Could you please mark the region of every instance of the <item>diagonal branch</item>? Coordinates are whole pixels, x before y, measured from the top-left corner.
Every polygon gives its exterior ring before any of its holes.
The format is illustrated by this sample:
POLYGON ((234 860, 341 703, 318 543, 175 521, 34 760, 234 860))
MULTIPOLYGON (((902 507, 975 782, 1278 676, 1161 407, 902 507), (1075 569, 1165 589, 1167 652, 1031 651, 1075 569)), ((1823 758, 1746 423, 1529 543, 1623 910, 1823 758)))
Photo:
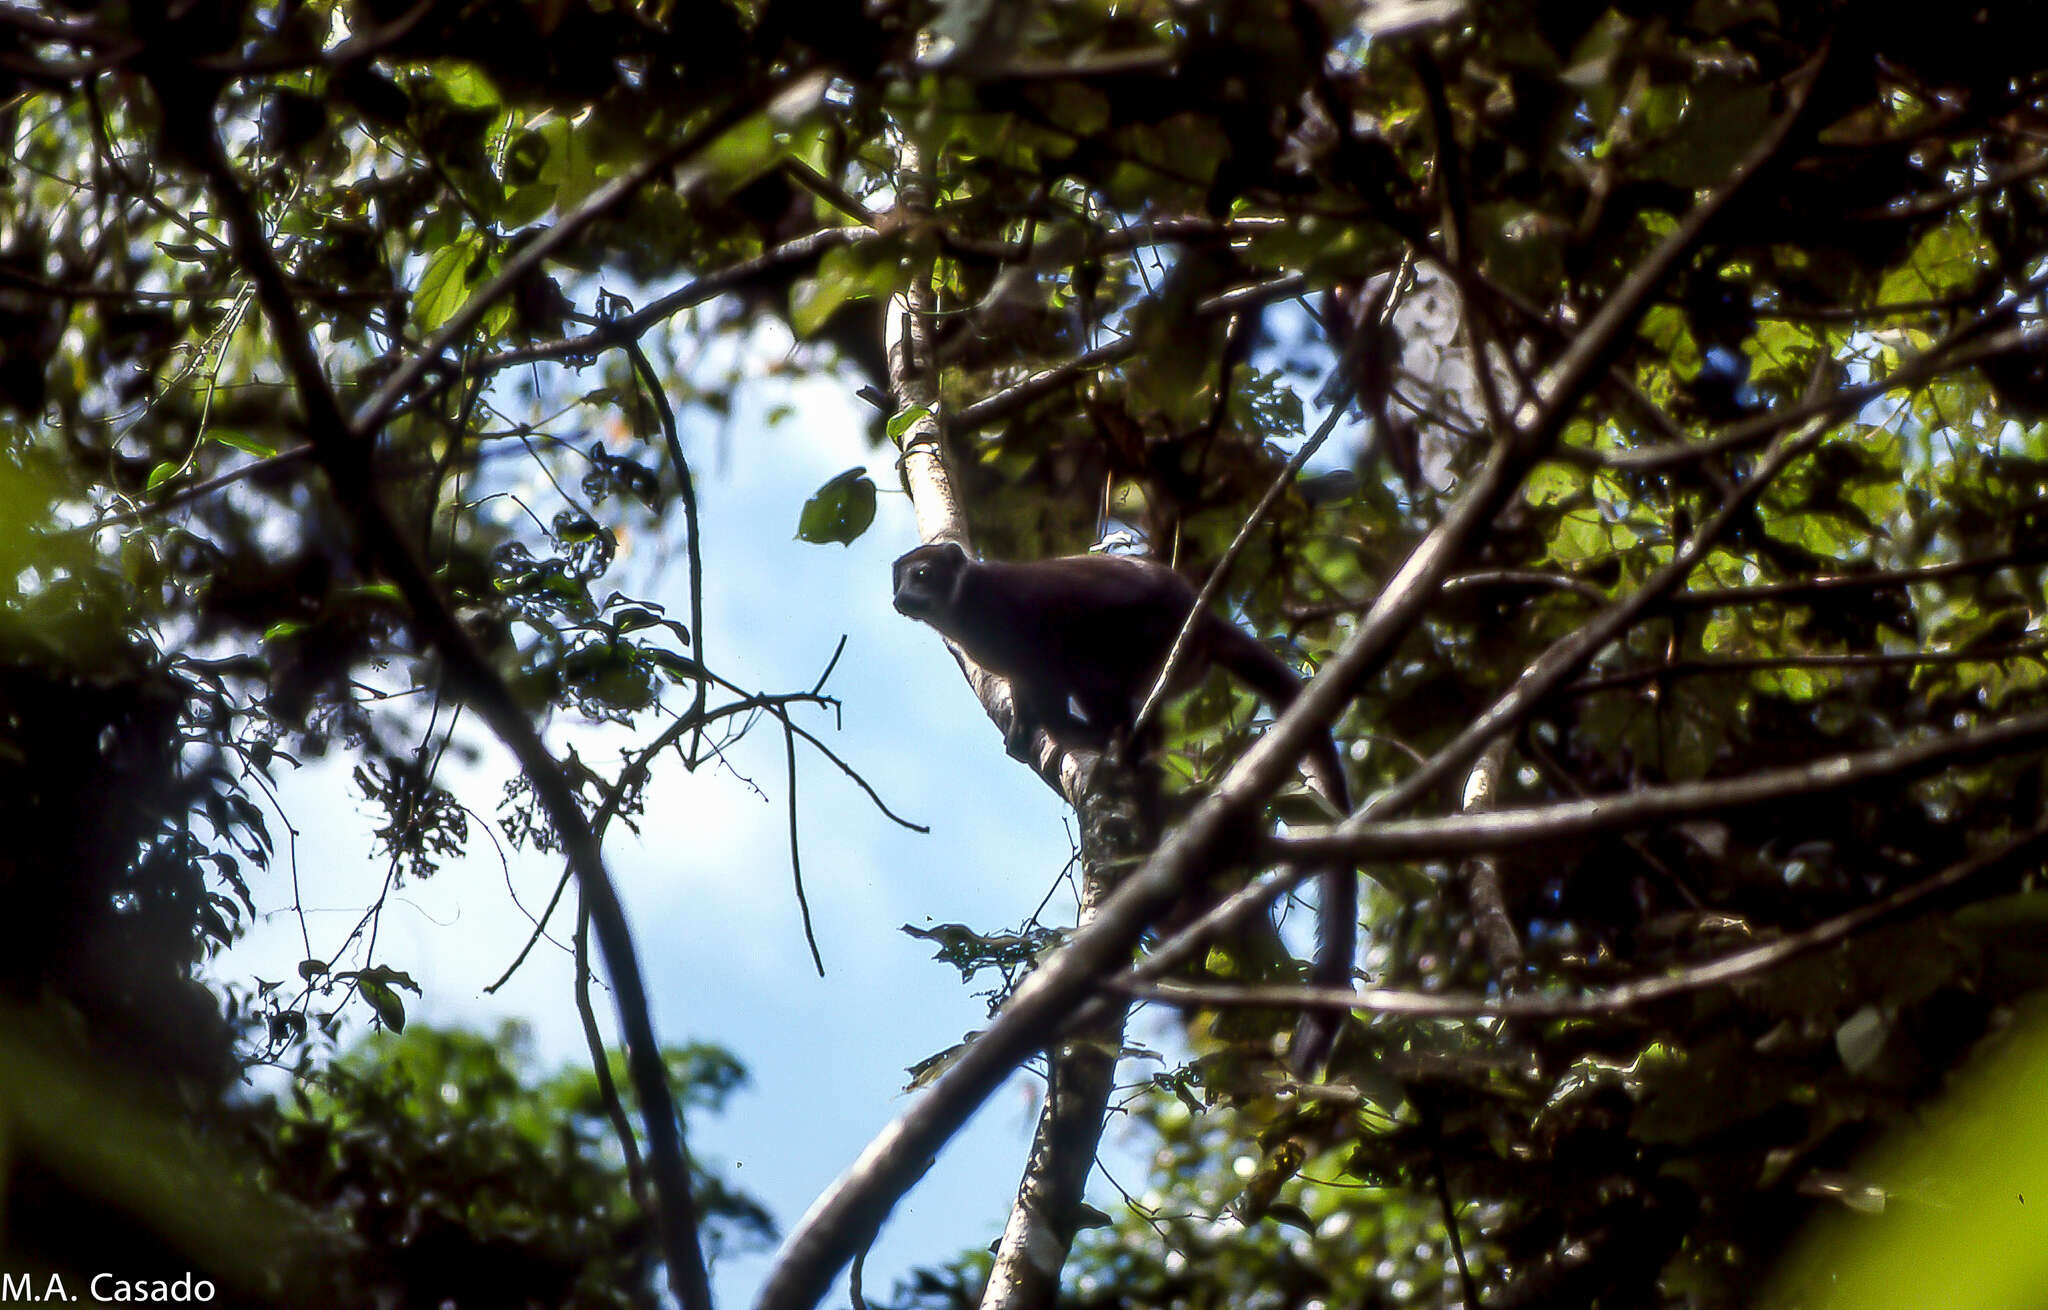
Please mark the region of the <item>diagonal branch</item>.
MULTIPOLYGON (((445 353, 468 336, 487 313, 573 238, 679 162, 700 153, 701 149, 758 109, 755 100, 743 96, 734 99, 691 132, 594 191, 583 202, 504 262, 498 274, 477 290, 432 338, 385 382, 358 411, 350 428, 358 435, 375 434, 427 372, 441 367, 445 353)), ((789 119, 811 108, 827 86, 823 73, 796 77, 767 103, 764 112, 776 120, 789 119)), ((710 165, 702 163, 676 180, 676 191, 685 192, 710 175, 710 165)))
POLYGON ((1293 770, 1296 762, 1420 620, 1439 583, 1484 533, 1535 462, 1546 453, 1666 279, 1695 250, 1709 223, 1779 149, 1804 109, 1817 64, 1803 69, 1786 112, 1729 177, 1672 231, 1610 297, 1547 376, 1544 384, 1437 527, 1411 552, 1349 641, 1148 860, 1110 897, 1095 924, 1075 935, 1024 981, 990 1026, 927 1091, 876 1138, 842 1177, 822 1193, 785 1242, 757 1301, 758 1310, 807 1310, 823 1296, 834 1274, 870 1241, 898 1197, 921 1175, 927 1162, 1020 1062, 1045 1045, 1096 993, 1103 979, 1124 968, 1146 929, 1182 897, 1293 770))
MULTIPOLYGON (((1309 683, 1300 699, 1244 757, 1240 769, 1272 749, 1305 750, 1306 728, 1287 737, 1294 720, 1332 722, 1353 689, 1377 671, 1423 611, 1468 541, 1476 540, 1537 460, 1553 447, 1567 419, 1604 373, 1605 365, 1670 272, 1705 234, 1708 221, 1775 154, 1803 107, 1812 68, 1784 115, 1721 188, 1687 217, 1608 300, 1543 381, 1515 433, 1503 441, 1443 522, 1419 545, 1383 590, 1344 649, 1309 683)), ((1629 625, 1652 601, 1676 588, 1724 531, 1785 466, 1824 436, 1836 411, 1824 406, 1801 432, 1784 438, 1741 487, 1650 581, 1544 652, 1496 702, 1407 777, 1360 808, 1340 829, 1352 832, 1411 806, 1474 761, 1493 739, 1510 731, 1548 694, 1629 625)), ((1140 967, 1142 976, 1155 977, 1185 963, 1214 936, 1249 918, 1306 876, 1298 869, 1255 881, 1215 906, 1156 948, 1140 967)))
POLYGON ((1989 327, 2010 319, 2017 310, 2017 299, 2048 284, 2048 273, 2029 281, 2012 302, 1988 312, 1900 363, 1883 378, 1847 386, 1828 396, 1813 398, 1734 423, 1707 440, 1680 446, 1663 445, 1632 451, 1607 453, 1567 447, 1559 452, 1561 457, 1590 466, 1645 473, 1705 462, 1713 457, 1762 445, 1784 430, 1823 411, 1838 411, 1842 402, 1866 403, 1906 386, 2000 356, 2035 349, 2028 333, 2017 327, 1986 336, 1989 327))
MULTIPOLYGON (((1124 1037, 1128 1005, 1103 1004, 1087 1022, 1068 1030, 1049 1052, 1047 1086, 1024 1172, 981 1299, 981 1310, 1046 1310, 1057 1303, 1062 1269, 1082 1221, 1086 1183, 1095 1163, 1124 1037)), ((1142 854, 1155 835, 1142 794, 1152 783, 1136 769, 1103 765, 1092 769, 1078 811, 1083 826, 1081 900, 1076 929, 1085 930, 1096 918, 1115 885, 1118 872, 1142 854)))
POLYGON ((637 309, 579 335, 486 353, 473 362, 472 372, 493 372, 512 365, 579 359, 639 336, 679 312, 758 282, 768 281, 814 261, 830 250, 885 239, 884 234, 856 227, 835 227, 807 233, 752 257, 701 276, 637 309))
MULTIPOLYGON (((1594 618, 1555 643, 1526 668, 1509 689, 1401 782, 1372 798, 1335 830, 1347 835, 1384 828, 1388 817, 1410 808, 1474 760, 1496 739, 1513 732, 1526 716, 1658 600, 1679 586, 1730 526, 1794 459, 1808 452, 1829 429, 1829 415, 1811 421, 1806 429, 1782 440, 1728 500, 1639 589, 1611 603, 1594 618)), ((1140 967, 1142 976, 1156 976, 1182 963, 1214 936, 1245 920, 1304 878, 1306 865, 1255 880, 1214 907, 1156 949, 1140 967)))
MULTIPOLYGON (((1202 585, 1131 725, 1130 738, 1141 739, 1146 727, 1158 711, 1176 674, 1184 663, 1196 629, 1253 534, 1285 491, 1294 486, 1296 477, 1325 442, 1348 411, 1358 391, 1356 379, 1362 355, 1381 346, 1380 328, 1391 317, 1407 265, 1405 260, 1389 277, 1386 291, 1370 321, 1360 324, 1333 370, 1330 409, 1324 420, 1272 479, 1260 499, 1251 509, 1202 585)), ((1226 379, 1219 379, 1218 390, 1221 396, 1226 379)))
POLYGON ((2048 563, 2048 547, 2031 544, 2025 547, 1920 566, 1896 569, 1824 574, 1743 586, 1692 589, 1676 593, 1663 601, 1663 608, 1686 609, 1750 605, 1761 601, 1798 602, 1840 591, 1902 589, 1955 576, 1996 571, 2003 568, 2048 563))
POLYGON ((518 761, 564 847, 590 911, 613 985, 633 1083, 641 1104, 659 1204, 657 1214, 672 1291, 685 1310, 710 1310, 711 1300, 680 1122, 649 1015, 645 988, 624 912, 571 784, 498 672, 450 607, 376 488, 365 453, 369 444, 346 420, 251 198, 235 175, 211 121, 211 101, 179 100, 174 89, 161 87, 167 122, 182 117, 197 158, 240 264, 249 276, 301 402, 311 450, 360 539, 358 545, 395 585, 411 610, 411 624, 424 649, 439 655, 448 682, 471 704, 518 761))

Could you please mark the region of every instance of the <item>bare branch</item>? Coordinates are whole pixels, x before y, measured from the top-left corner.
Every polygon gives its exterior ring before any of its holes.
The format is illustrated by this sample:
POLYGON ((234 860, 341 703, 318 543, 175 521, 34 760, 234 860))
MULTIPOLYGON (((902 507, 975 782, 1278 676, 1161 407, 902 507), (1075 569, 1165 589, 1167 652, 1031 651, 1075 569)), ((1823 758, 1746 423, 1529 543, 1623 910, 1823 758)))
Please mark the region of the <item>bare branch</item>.
MULTIPOLYGON (((1468 857, 1459 870, 1459 881, 1465 886, 1473 917, 1490 962, 1496 973, 1507 974, 1521 967, 1526 957, 1506 906, 1499 865, 1492 852, 1480 852, 1468 857)), ((1488 746, 1468 773, 1463 808, 1467 816, 1492 812, 1498 808, 1502 776, 1505 772, 1510 738, 1504 734, 1488 746)))
POLYGON ((818 975, 822 978, 826 973, 816 936, 802 877, 797 800, 797 759, 795 734, 786 717, 783 722, 786 767, 788 831, 788 840, 794 892, 806 941, 818 975))
POLYGON ((1337 858, 1368 862, 1449 857, 1498 850, 1525 843, 1573 840, 1740 809, 1830 794, 1863 785, 1919 775, 1974 760, 2018 753, 2048 744, 2048 711, 1885 749, 1839 755, 1805 764, 1732 778, 1676 784, 1625 793, 1487 813, 1300 830, 1268 841, 1269 852, 1289 862, 1314 868, 1337 858))
POLYGON ((1860 652, 1678 660, 1642 668, 1585 678, 1563 689, 1562 695, 1582 696, 1683 677, 1722 676, 1777 669, 1852 669, 1918 667, 1975 663, 2041 655, 2048 650, 2048 637, 1993 646, 1949 651, 1913 651, 1890 653, 1864 653, 1860 652))
POLYGON ((1985 314, 1901 363, 1883 379, 1844 387, 1825 397, 1815 397, 1732 424, 1712 439, 1678 446, 1667 445, 1636 451, 1601 453, 1572 448, 1561 449, 1558 456, 1586 465, 1647 473, 1699 462, 1724 454, 1752 448, 1824 412, 1845 413, 1892 392, 1984 360, 2029 348, 2030 335, 2018 328, 1988 336, 1983 335, 1994 324, 2010 320, 2016 306, 2011 304, 1985 314))
POLYGON ((591 994, 592 973, 589 962, 589 914, 586 906, 579 903, 574 940, 574 993, 576 1007, 601 1104, 621 1150, 631 1193, 642 1209, 652 1208, 644 1165, 638 1143, 611 1071, 609 1053, 597 1021, 591 994))
POLYGON ((1612 1017, 1691 993, 1735 985, 1890 921, 1938 909, 1969 884, 1995 874, 2020 872, 2048 851, 2048 828, 2034 830, 1982 856, 1959 863, 1870 904, 1833 917, 1773 941, 1656 977, 1636 980, 1582 994, 1511 997, 1379 989, 1349 991, 1274 985, 1242 986, 1169 982, 1117 984, 1132 996, 1196 1008, 1250 1008, 1313 1006, 1424 1019, 1481 1019, 1532 1020, 1612 1017))
MULTIPOLYGON (((1806 431, 1781 441, 1743 484, 1641 588, 1620 599, 1549 648, 1522 672, 1510 689, 1400 783, 1374 797, 1336 831, 1346 834, 1385 827, 1381 817, 1408 809, 1471 762, 1494 739, 1513 732, 1525 716, 1626 628, 1659 597, 1676 588, 1735 520, 1793 459, 1807 452, 1828 429, 1817 419, 1806 431)), ((1225 899, 1153 951, 1139 969, 1143 976, 1155 976, 1185 962, 1201 945, 1254 914, 1307 875, 1299 865, 1282 876, 1258 879, 1225 899)), ((1360 635, 1371 628, 1372 614, 1362 622, 1360 635)), ((1330 671, 1310 683, 1310 694, 1330 671)))
POLYGON ((493 352, 480 356, 470 367, 471 372, 491 372, 518 364, 572 360, 590 356, 640 335, 679 312, 819 258, 829 250, 884 239, 885 235, 857 227, 834 227, 811 232, 732 265, 697 278, 638 309, 577 336, 493 352))
MULTIPOLYGON (((1046 1092, 1024 1173, 980 1303, 982 1310, 1048 1310, 1056 1303, 1064 1260, 1079 1229, 1086 1183, 1094 1164, 1122 1044, 1128 1006, 1110 1004, 1066 1033, 1049 1054, 1046 1092)), ((1082 899, 1077 922, 1080 929, 1094 923, 1121 870, 1146 850, 1154 837, 1140 793, 1151 782, 1137 771, 1103 764, 1093 769, 1082 798, 1082 899)))
POLYGON ((1663 600, 1662 607, 1687 609, 1746 605, 1761 601, 1795 601, 1821 597, 1838 591, 1904 588, 1956 576, 1995 571, 2008 566, 2048 564, 2048 550, 2038 546, 1908 568, 1820 575, 1751 586, 1691 589, 1677 592, 1663 600))

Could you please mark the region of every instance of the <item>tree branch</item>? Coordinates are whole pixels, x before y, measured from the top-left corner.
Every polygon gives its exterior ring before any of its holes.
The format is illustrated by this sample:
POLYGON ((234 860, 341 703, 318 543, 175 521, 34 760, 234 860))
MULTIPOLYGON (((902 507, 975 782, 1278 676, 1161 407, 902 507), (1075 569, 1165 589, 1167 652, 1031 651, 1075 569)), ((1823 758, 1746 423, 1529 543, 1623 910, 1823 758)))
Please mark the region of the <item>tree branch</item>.
MULTIPOLYGON (((1057 1302, 1062 1269, 1080 1225, 1086 1182, 1093 1169, 1122 1044, 1128 1005, 1106 1004, 1086 1022, 1068 1031, 1049 1053, 1047 1086, 1025 1170, 980 1303, 981 1310, 1049 1310, 1057 1302)), ((1149 808, 1141 793, 1153 783, 1135 766, 1121 768, 1099 757, 1082 791, 1082 890, 1077 929, 1094 923, 1120 872, 1150 847, 1156 835, 1143 817, 1149 808)))
POLYGON ((590 356, 639 336, 679 312, 821 257, 827 251, 889 238, 886 234, 855 227, 834 227, 811 232, 732 265, 697 278, 635 310, 581 335, 483 354, 471 365, 471 372, 490 372, 510 366, 541 362, 558 362, 590 356))
MULTIPOLYGON (((1490 964, 1497 975, 1512 975, 1525 961, 1525 953, 1506 906, 1499 865, 1492 851, 1470 855, 1460 867, 1458 880, 1465 888, 1473 918, 1490 964)), ((1505 771, 1510 740, 1505 734, 1488 745, 1467 775, 1463 811, 1468 815, 1491 813, 1498 809, 1502 777, 1505 771)))
MULTIPOLYGON (((1009 387, 963 407, 948 417, 948 427, 957 434, 988 427, 1011 417, 1036 400, 1081 381, 1091 373, 1132 355, 1141 343, 1136 336, 1126 336, 1094 347, 1073 358, 1033 374, 1009 387)), ((1204 318, 1226 315, 1301 293, 1306 283, 1299 275, 1290 274, 1235 288, 1202 300, 1196 308, 1196 316, 1204 318)))
POLYGON ((1312 867, 1339 858, 1367 861, 1415 860, 1480 853, 1526 843, 1571 840, 1836 792, 1870 783, 1922 774, 1971 760, 2019 752, 2048 744, 2048 711, 1895 747, 1838 755, 1802 765, 1753 773, 1742 777, 1669 785, 1625 793, 1480 814, 1307 829, 1266 843, 1275 858, 1312 867))
POLYGON ((1872 903, 1834 916, 1778 939, 1656 977, 1635 980, 1581 994, 1513 997, 1381 989, 1306 989, 1299 986, 1121 982, 1116 985, 1132 997, 1198 1008, 1254 1008, 1313 1006, 1426 1019, 1543 1020, 1573 1018, 1608 1018, 1688 994, 1738 984, 1870 929, 1912 914, 1933 911, 1969 884, 1995 874, 2019 871, 2048 851, 2048 827, 2025 834, 1984 855, 1957 864, 1872 903))
POLYGON ((1845 669, 1916 667, 1988 662, 2048 653, 2048 636, 1995 646, 1949 651, 1914 651, 1891 653, 1832 653, 1710 659, 1690 659, 1585 678, 1562 689, 1562 695, 1582 696, 1681 677, 1720 676, 1778 669, 1845 669))
POLYGON ((925 1164, 1022 1060, 1045 1044, 1095 992, 1103 978, 1124 967, 1146 929, 1172 907, 1293 770, 1313 734, 1325 732, 1358 688, 1379 669, 1420 619, 1442 578, 1486 531, 1533 464, 1553 447, 1560 431, 1664 281, 1695 248, 1710 221, 1776 152, 1804 107, 1814 68, 1808 66, 1783 117, 1725 182, 1670 233, 1603 305, 1546 378, 1547 382, 1435 529, 1409 554, 1348 642, 1142 866, 1127 877, 1089 929, 1078 932, 1024 981, 994 1020, 931 1087, 872 1142, 845 1174, 819 1197, 785 1243, 757 1301, 758 1310, 807 1310, 822 1297, 831 1278, 872 1236, 898 1197, 922 1174, 925 1164))
MULTIPOLYGON (((1784 431, 1825 412, 1842 412, 1846 402, 1850 411, 1905 386, 2018 350, 2033 350, 2031 335, 2018 328, 1986 337, 1982 335, 1992 324, 2011 319, 2018 300, 1976 319, 1898 365, 1885 378, 1842 388, 1826 398, 1814 398, 1735 423, 1711 439, 1681 446, 1662 446, 1637 451, 1602 453, 1573 448, 1560 449, 1559 457, 1592 466, 1642 473, 1659 471, 1758 446, 1784 431)), ((2046 274, 2026 285, 2031 289, 2048 278, 2046 274)))
POLYGON ((657 1212, 672 1290, 685 1310, 710 1310, 711 1300, 680 1122, 649 1015, 645 990, 624 912, 570 783, 496 669, 453 612, 377 490, 366 456, 375 425, 355 430, 344 416, 252 201, 236 177, 211 121, 211 100, 180 99, 179 88, 158 87, 168 123, 182 118, 219 212, 227 225, 236 257, 250 278, 305 411, 307 435, 314 455, 360 538, 360 546, 393 582, 411 610, 411 625, 425 648, 439 655, 449 683, 472 705, 517 760, 563 844, 588 906, 612 981, 629 1063, 644 1118, 659 1204, 657 1212))
MULTIPOLYGON (((358 435, 375 433, 428 371, 443 366, 443 355, 468 335, 497 302, 512 292, 524 278, 538 271, 545 260, 591 224, 631 198, 640 188, 691 156, 759 108, 774 120, 788 120, 808 110, 824 94, 826 76, 813 72, 793 79, 763 107, 745 96, 736 98, 678 141, 661 150, 594 191, 575 208, 505 261, 497 274, 469 297, 418 353, 409 358, 357 412, 350 429, 358 435)), ((674 190, 683 195, 711 174, 709 164, 698 164, 676 179, 674 190)))
MULTIPOLYGON (((1384 816, 1407 810, 1478 757, 1490 742, 1512 733, 1529 713, 1577 670, 1636 620, 1655 600, 1678 586, 1735 520, 1793 459, 1809 450, 1828 429, 1818 418, 1803 432, 1782 440, 1737 490, 1640 589, 1620 599, 1540 655, 1497 700, 1401 782, 1372 798, 1334 832, 1348 834, 1385 828, 1384 816)), ((1186 961, 1206 942, 1246 920, 1305 877, 1305 864, 1277 876, 1257 879, 1216 905, 1159 947, 1138 967, 1142 976, 1157 976, 1186 961)), ((1361 635, 1371 627, 1371 611, 1361 625, 1361 635)))
POLYGON ((1746 605, 1761 601, 1796 601, 1820 598, 1838 591, 1900 589, 1955 576, 1994 571, 2007 566, 2048 564, 2048 547, 2038 546, 1908 568, 1819 575, 1750 586, 1690 589, 1674 593, 1660 604, 1663 609, 1692 609, 1746 605))
MULTIPOLYGON (((1378 669, 1421 614, 1468 541, 1478 538, 1543 453, 1547 452, 1667 276, 1704 236, 1710 220, 1776 154, 1802 110, 1818 67, 1810 63, 1790 106, 1723 185, 1682 221, 1609 298, 1539 387, 1538 399, 1525 403, 1516 433, 1498 445, 1472 485, 1390 580, 1339 655, 1311 680, 1303 694, 1239 763, 1242 770, 1279 742, 1298 717, 1321 715, 1315 722, 1332 722, 1350 691, 1378 669)), ((1827 429, 1816 419, 1805 432, 1782 443, 1679 553, 1641 588, 1544 652, 1503 696, 1407 777, 1357 810, 1339 831, 1352 831, 1409 808, 1473 760, 1494 738, 1510 733, 1541 698, 1622 631, 1653 598, 1675 588, 1733 520, 1793 457, 1804 452, 1827 429)), ((1276 876, 1258 878, 1161 943, 1138 968, 1140 976, 1157 977, 1187 963, 1207 942, 1247 920, 1307 875, 1300 865, 1276 876)))

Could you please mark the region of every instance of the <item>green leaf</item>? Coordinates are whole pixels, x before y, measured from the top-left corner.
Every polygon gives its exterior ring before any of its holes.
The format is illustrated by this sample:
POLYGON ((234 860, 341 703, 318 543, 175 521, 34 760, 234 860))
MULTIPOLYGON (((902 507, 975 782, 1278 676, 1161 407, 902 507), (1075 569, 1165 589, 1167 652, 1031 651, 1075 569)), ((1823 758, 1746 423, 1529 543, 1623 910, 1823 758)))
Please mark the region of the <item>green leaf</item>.
POLYGON ((1581 469, 1554 462, 1541 465, 1530 474, 1524 486, 1524 498, 1531 506, 1565 505, 1582 502, 1587 486, 1587 476, 1581 469))
POLYGON ((859 246, 841 246, 828 251, 820 260, 816 276, 799 281, 792 293, 790 320, 792 331, 800 338, 806 338, 818 331, 840 307, 851 301, 886 296, 894 292, 898 283, 897 264, 893 251, 885 252, 859 246))
POLYGON ((395 583, 386 581, 360 584, 347 589, 344 594, 354 597, 380 599, 403 604, 403 596, 395 583))
POLYGON ((1109 95, 1080 81, 1060 81, 1027 88, 1028 95, 1048 121, 1058 125, 1062 132, 1078 137, 1087 137, 1102 133, 1111 123, 1113 108, 1109 95))
POLYGON ((405 972, 385 965, 379 965, 360 971, 355 975, 358 979, 402 988, 416 995, 423 994, 420 985, 405 972))
POLYGON ((500 95, 490 78, 477 66, 465 60, 447 59, 434 62, 435 87, 453 104, 472 109, 491 108, 500 104, 500 95))
POLYGON ((798 539, 815 544, 834 542, 849 544, 869 528, 876 513, 877 488, 860 466, 842 473, 823 486, 807 502, 801 514, 797 533, 798 539))
POLYGON ((537 129, 547 147, 535 181, 556 187, 555 202, 564 210, 572 208, 596 189, 600 181, 596 169, 596 158, 584 131, 564 118, 555 117, 537 129))
POLYGON ((891 440, 899 443, 908 431, 932 412, 929 406, 919 405, 906 408, 891 416, 886 425, 886 433, 891 440))
POLYGON ((688 657, 663 649, 642 646, 642 651, 649 663, 667 673, 678 682, 689 682, 699 680, 705 675, 701 665, 688 657))
POLYGON ((757 115, 740 124, 720 137, 706 149, 702 157, 702 166, 713 180, 713 191, 728 194, 761 176, 780 162, 784 150, 774 123, 766 115, 757 115))
POLYGON ((1650 175, 1686 188, 1708 188, 1724 181, 1766 128, 1775 112, 1772 87, 1759 86, 1728 91, 1717 87, 1694 87, 1682 123, 1645 158, 1644 169, 1650 175))
POLYGON ((548 213, 553 207, 557 191, 557 186, 543 182, 513 188, 508 193, 497 214, 499 226, 506 229, 524 227, 548 213))
POLYGON ((450 320, 467 301, 469 292, 468 269, 478 254, 480 248, 473 234, 455 241, 435 252, 423 270, 413 298, 413 317, 423 331, 434 331, 450 320))
POLYGON ((228 429, 209 429, 205 435, 207 440, 218 443, 257 457, 268 457, 277 453, 273 444, 259 440, 244 433, 228 429))
POLYGON ((381 1021, 394 1033, 403 1033, 406 1022, 406 1016, 403 1002, 396 993, 382 983, 368 978, 360 978, 359 983, 361 993, 381 1021))

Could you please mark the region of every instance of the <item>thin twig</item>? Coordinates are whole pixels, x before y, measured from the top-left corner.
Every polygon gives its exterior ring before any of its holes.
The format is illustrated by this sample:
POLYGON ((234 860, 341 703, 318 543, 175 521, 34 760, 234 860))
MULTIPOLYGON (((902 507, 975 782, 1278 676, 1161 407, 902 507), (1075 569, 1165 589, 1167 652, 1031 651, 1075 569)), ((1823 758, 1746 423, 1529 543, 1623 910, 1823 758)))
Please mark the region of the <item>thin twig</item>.
POLYGON ((2038 546, 1902 569, 1820 575, 1754 585, 1719 588, 1698 588, 1676 592, 1661 603, 1664 608, 1702 608, 1749 605, 1758 601, 1793 601, 1828 595, 1839 591, 1901 589, 1951 577, 2016 566, 2048 564, 2048 549, 2038 546))
POLYGON ((1459 1276, 1466 1310, 1480 1310, 1481 1305, 1479 1288, 1467 1261, 1457 1217, 1457 1208, 1451 1191, 1444 1157, 1441 1112, 1432 1107, 1429 1113, 1431 1171, 1447 1237, 1459 1276))
MULTIPOLYGON (((675 411, 660 380, 637 338, 629 335, 621 342, 654 403, 678 485, 678 493, 684 510, 690 610, 690 645, 698 666, 708 667, 704 633, 703 574, 699 509, 692 473, 681 447, 675 411)), ((689 714, 702 716, 708 693, 708 678, 699 677, 689 714)), ((701 734, 687 753, 692 760, 700 758, 701 734)))
POLYGON ((651 1206, 644 1166, 636 1137, 611 1071, 609 1056, 597 1021, 591 996, 591 973, 588 946, 589 913, 579 899, 577 923, 574 935, 574 991, 576 1006, 601 1104, 621 1149, 631 1194, 644 1211, 651 1206))
POLYGON ((785 717, 783 721, 786 763, 788 830, 788 839, 794 891, 806 940, 818 975, 824 978, 825 972, 804 887, 801 868, 797 798, 797 767, 795 737, 792 726, 785 717))
MULTIPOLYGON (((801 693, 741 695, 741 699, 696 715, 678 715, 648 746, 637 752, 604 794, 590 824, 600 839, 627 800, 645 783, 655 759, 687 734, 713 721, 759 710, 769 711, 851 779, 887 819, 920 834, 930 829, 894 813, 860 774, 810 732, 789 720, 788 705, 800 702, 832 703, 815 691, 801 693)), ((490 995, 510 981, 545 935, 546 927, 571 881, 571 872, 565 870, 524 944, 500 976, 483 990, 490 995)), ((712 674, 710 679, 724 689, 739 691, 730 684, 712 674)))

